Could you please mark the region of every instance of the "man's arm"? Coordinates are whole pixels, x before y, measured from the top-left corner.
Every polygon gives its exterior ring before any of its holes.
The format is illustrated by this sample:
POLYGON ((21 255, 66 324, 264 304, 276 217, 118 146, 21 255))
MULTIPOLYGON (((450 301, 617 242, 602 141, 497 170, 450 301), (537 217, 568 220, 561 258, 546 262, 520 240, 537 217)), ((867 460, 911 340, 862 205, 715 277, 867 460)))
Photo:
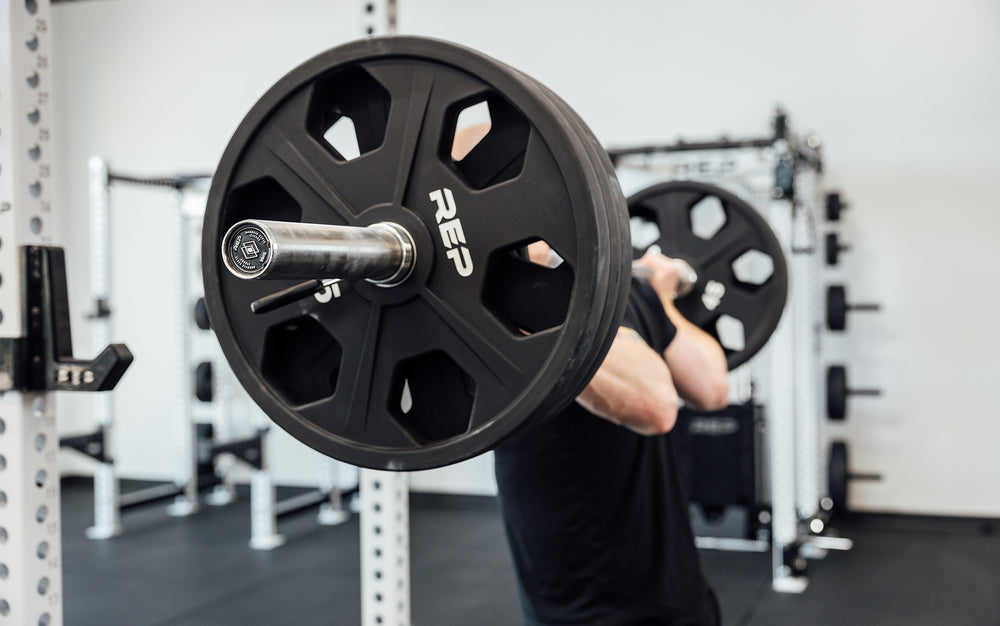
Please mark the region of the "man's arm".
POLYGON ((706 332, 683 317, 674 304, 678 281, 677 268, 671 259, 660 254, 648 253, 639 261, 652 269, 654 273, 650 283, 657 295, 667 316, 677 329, 676 335, 664 352, 664 357, 671 373, 678 393, 686 402, 699 409, 706 410, 715 410, 723 408, 728 404, 728 369, 725 354, 718 342, 706 332))
POLYGON ((678 396, 669 370, 663 358, 644 341, 636 332, 626 328, 620 328, 604 361, 586 388, 577 398, 577 402, 590 412, 644 435, 664 434, 673 428, 676 418, 678 406, 678 396))

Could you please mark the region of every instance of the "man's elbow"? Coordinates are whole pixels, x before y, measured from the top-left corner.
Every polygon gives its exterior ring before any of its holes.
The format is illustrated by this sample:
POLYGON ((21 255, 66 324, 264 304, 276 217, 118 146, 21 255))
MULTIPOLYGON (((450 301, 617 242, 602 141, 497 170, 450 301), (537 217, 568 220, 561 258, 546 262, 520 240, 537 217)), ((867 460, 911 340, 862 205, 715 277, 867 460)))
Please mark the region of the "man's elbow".
POLYGON ((729 388, 728 375, 722 375, 706 381, 704 385, 699 389, 696 397, 687 399, 694 408, 705 411, 714 411, 723 409, 727 407, 729 402, 729 388))
POLYGON ((706 403, 706 410, 720 410, 728 406, 729 400, 729 388, 728 375, 725 375, 714 381, 709 391, 706 403))
POLYGON ((660 435, 670 432, 676 423, 679 406, 679 400, 676 394, 661 394, 656 397, 650 398, 645 408, 646 420, 649 435, 660 435))

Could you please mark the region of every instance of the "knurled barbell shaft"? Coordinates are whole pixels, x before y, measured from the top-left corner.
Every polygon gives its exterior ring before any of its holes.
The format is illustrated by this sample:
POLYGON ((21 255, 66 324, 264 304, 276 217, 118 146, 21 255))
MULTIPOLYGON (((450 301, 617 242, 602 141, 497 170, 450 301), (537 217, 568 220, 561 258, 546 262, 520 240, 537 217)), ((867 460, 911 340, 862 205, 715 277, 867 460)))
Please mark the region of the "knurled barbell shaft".
POLYGON ((386 222, 359 227, 258 220, 244 220, 231 227, 223 238, 221 252, 225 265, 233 275, 246 279, 319 279, 338 278, 346 280, 362 279, 385 286, 397 285, 408 276, 415 262, 415 248, 410 234, 399 225, 386 222))

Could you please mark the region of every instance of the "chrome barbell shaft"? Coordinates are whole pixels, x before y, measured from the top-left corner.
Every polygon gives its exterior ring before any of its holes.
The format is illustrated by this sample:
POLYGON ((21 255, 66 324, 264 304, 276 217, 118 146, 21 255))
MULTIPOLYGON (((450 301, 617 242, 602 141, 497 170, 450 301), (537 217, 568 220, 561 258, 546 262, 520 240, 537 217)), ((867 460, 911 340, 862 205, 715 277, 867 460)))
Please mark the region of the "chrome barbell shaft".
MULTIPOLYGON (((245 279, 320 279, 364 280, 385 286, 400 284, 409 274, 415 261, 415 251, 412 239, 408 232, 397 224, 386 222, 360 227, 261 220, 244 220, 232 226, 224 236, 221 252, 225 266, 235 276, 245 279)), ((682 259, 672 259, 678 267, 678 298, 690 293, 698 278, 694 269, 682 259)), ((649 281, 653 275, 653 269, 634 261, 631 270, 634 277, 649 281)))
POLYGON ((338 278, 346 280, 362 279, 384 286, 392 286, 403 282, 411 271, 415 261, 415 248, 410 234, 398 224, 386 222, 360 227, 259 220, 244 220, 231 227, 224 236, 221 251, 224 263, 233 275, 246 279, 321 279, 338 278))

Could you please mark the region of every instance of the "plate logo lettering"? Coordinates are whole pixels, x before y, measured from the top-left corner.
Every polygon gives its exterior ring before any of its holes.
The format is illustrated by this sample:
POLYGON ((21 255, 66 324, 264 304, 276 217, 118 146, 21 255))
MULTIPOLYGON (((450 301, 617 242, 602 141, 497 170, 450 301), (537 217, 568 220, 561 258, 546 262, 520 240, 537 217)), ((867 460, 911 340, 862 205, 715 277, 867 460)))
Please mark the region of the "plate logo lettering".
POLYGON ((447 250, 446 257, 452 260, 459 275, 465 278, 473 273, 473 265, 470 252, 466 245, 466 240, 460 219, 457 216, 457 209, 452 191, 447 188, 441 188, 430 193, 429 198, 438 205, 435 216, 442 242, 447 250))

